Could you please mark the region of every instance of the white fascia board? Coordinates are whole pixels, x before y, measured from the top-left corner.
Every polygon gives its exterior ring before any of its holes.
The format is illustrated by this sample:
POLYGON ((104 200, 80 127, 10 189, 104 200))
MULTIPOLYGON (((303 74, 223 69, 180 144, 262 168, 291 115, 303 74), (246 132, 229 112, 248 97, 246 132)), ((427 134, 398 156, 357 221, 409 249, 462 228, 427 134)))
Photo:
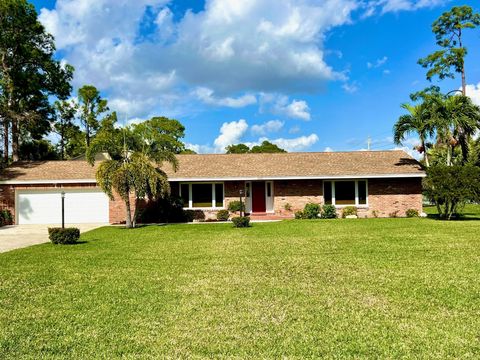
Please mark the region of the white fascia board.
POLYGON ((98 182, 94 179, 70 179, 66 180, 8 180, 0 181, 0 184, 11 185, 31 185, 52 184, 92 184, 92 183, 96 184, 98 182))
POLYGON ((409 173, 411 174, 374 174, 376 175, 368 174, 347 175, 327 176, 279 176, 277 177, 273 176, 251 177, 232 177, 198 178, 190 177, 192 178, 180 178, 170 177, 168 180, 171 182, 181 182, 214 181, 241 181, 270 180, 293 180, 316 179, 326 180, 347 179, 375 179, 398 178, 422 178, 426 177, 426 173, 421 173, 415 174, 409 173))
MULTIPOLYGON (((232 177, 198 178, 193 177, 185 178, 179 178, 171 177, 167 180, 171 182, 182 182, 215 181, 245 181, 268 180, 293 180, 316 179, 326 180, 347 179, 374 179, 397 178, 421 178, 426 177, 426 173, 411 174, 383 174, 349 175, 327 176, 276 176, 248 177, 232 177)), ((73 179, 63 180, 8 180, 0 181, 0 184, 5 185, 30 185, 53 184, 95 184, 98 182, 94 179, 73 179)))

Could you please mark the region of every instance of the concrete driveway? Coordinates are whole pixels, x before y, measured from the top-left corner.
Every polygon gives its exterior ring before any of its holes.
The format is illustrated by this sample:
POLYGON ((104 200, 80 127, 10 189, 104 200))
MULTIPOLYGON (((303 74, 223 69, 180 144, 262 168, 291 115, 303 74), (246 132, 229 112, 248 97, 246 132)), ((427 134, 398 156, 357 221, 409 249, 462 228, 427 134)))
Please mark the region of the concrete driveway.
MULTIPOLYGON (((53 227, 59 225, 14 225, 10 226, 0 227, 0 253, 33 245, 44 243, 49 241, 48 236, 48 227, 53 227)), ((68 224, 67 227, 78 227, 82 233, 100 227, 109 225, 107 224, 68 224)))

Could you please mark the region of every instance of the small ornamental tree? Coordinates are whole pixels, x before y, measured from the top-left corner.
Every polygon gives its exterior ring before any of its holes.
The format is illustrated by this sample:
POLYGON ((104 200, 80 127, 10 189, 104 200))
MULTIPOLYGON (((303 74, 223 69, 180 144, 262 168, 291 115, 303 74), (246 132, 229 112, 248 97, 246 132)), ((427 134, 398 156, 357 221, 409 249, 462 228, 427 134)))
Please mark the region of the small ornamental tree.
POLYGON ((476 202, 480 201, 480 168, 472 165, 460 166, 442 166, 436 165, 427 169, 427 177, 423 180, 424 192, 428 199, 436 205, 440 218, 450 220, 454 215, 458 214, 462 206, 468 202, 476 202))
POLYGON ((125 203, 126 217, 126 227, 131 228, 136 226, 139 207, 139 202, 143 199, 147 198, 151 199, 160 198, 170 193, 170 189, 166 174, 161 168, 162 163, 169 162, 176 171, 177 161, 174 153, 164 146, 166 144, 156 142, 159 138, 164 139, 158 132, 157 124, 147 121, 143 123, 141 127, 127 127, 120 130, 114 126, 115 116, 104 121, 97 135, 92 141, 91 145, 87 150, 87 159, 93 166, 95 159, 95 154, 107 151, 111 159, 102 162, 97 170, 96 179, 103 191, 112 199, 115 190, 125 203), (131 196, 135 199, 133 217, 131 210, 131 196))

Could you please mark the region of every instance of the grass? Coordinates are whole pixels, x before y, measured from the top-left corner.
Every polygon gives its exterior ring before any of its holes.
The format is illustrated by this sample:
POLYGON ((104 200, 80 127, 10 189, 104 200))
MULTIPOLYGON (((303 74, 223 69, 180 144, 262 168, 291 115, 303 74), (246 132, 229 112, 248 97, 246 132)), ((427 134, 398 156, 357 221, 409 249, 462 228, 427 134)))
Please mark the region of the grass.
POLYGON ((476 358, 480 358, 480 266, 479 221, 439 221, 431 219, 372 219, 342 220, 338 219, 255 224, 249 229, 234 229, 227 224, 152 226, 131 230, 114 227, 106 227, 82 235, 83 244, 71 246, 46 244, 0 254, 0 359, 39 358, 254 358, 476 358))

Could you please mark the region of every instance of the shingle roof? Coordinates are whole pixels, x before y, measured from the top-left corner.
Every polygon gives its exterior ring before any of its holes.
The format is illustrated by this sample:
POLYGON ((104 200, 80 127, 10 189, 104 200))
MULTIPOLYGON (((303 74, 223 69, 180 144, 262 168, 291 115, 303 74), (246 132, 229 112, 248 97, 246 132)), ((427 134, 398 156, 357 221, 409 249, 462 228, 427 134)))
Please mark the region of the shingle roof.
MULTIPOLYGON (((175 173, 170 165, 165 165, 165 170, 171 180, 191 180, 252 179, 297 178, 373 177, 424 176, 424 172, 418 162, 403 151, 358 151, 354 152, 328 152, 257 154, 214 154, 178 155, 179 167, 175 173)), ((85 161, 77 160, 75 161, 52 161, 21 163, 17 163, 2 171, 0 180, 11 180, 24 182, 32 180, 38 181, 59 180, 94 180, 96 167, 92 167, 85 161)))

